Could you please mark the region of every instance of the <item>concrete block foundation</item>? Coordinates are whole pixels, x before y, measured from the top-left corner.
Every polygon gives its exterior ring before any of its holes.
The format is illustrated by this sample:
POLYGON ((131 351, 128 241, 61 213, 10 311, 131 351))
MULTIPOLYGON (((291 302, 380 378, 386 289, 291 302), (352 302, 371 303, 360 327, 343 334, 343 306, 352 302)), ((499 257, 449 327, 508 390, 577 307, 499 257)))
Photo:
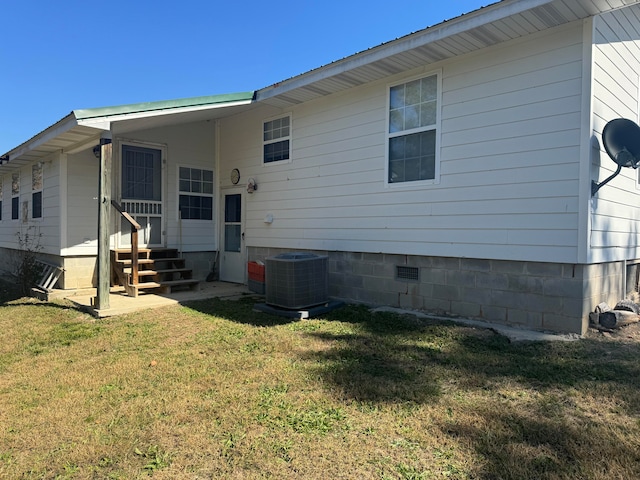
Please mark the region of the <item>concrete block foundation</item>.
MULTIPOLYGON (((311 253, 328 256, 329 294, 333 298, 376 306, 387 306, 417 310, 437 314, 446 313, 500 324, 541 331, 584 334, 589 326, 589 315, 599 303, 606 302, 612 306, 637 288, 640 278, 640 262, 617 262, 587 265, 458 258, 343 252, 315 251, 311 253)), ((249 260, 258 260, 290 250, 266 248, 248 248, 249 260)))

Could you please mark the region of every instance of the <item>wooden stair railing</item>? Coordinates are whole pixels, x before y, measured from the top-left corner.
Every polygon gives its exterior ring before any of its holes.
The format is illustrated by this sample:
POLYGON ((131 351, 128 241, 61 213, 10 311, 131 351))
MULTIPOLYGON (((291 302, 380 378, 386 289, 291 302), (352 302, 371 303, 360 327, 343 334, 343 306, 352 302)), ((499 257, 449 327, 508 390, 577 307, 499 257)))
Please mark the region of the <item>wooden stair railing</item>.
POLYGON ((123 210, 120 204, 113 200, 110 202, 114 208, 125 218, 131 226, 131 263, 132 261, 131 270, 131 284, 135 286, 138 284, 138 235, 138 231, 141 227, 130 214, 123 210))

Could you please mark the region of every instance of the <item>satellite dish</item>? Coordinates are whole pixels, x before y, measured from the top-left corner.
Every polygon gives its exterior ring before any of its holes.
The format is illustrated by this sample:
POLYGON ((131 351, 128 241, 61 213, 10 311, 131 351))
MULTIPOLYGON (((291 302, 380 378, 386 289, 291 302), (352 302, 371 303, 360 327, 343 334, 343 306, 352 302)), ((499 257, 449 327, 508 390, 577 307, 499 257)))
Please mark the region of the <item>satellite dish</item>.
POLYGON ((628 167, 637 168, 640 161, 640 127, 634 122, 630 120, 622 118, 618 118, 607 123, 603 129, 602 138, 605 150, 615 163, 623 167, 628 167))
POLYGON ((640 164, 640 127, 634 122, 630 120, 621 118, 609 121, 605 126, 602 133, 602 140, 605 150, 610 157, 618 166, 616 172, 599 184, 592 180, 592 196, 603 186, 620 173, 622 167, 630 167, 636 169, 640 164))

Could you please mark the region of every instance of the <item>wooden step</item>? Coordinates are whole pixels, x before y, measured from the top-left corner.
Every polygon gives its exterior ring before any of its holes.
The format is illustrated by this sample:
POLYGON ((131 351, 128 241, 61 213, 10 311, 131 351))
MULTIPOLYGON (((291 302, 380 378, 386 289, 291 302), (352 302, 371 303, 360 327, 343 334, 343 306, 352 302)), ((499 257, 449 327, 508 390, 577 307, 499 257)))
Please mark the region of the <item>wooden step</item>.
POLYGON ((190 278, 193 274, 192 270, 185 267, 186 260, 180 257, 177 248, 140 248, 137 262, 138 266, 137 274, 139 281, 137 285, 131 285, 132 267, 132 254, 130 249, 119 249, 111 250, 112 268, 114 274, 113 281, 125 286, 126 293, 130 296, 137 297, 141 290, 157 290, 163 293, 170 293, 173 288, 188 287, 193 289, 198 287, 200 281, 190 278), (180 277, 174 280, 174 276, 180 277))
MULTIPOLYGON (((120 264, 124 267, 129 267, 133 264, 131 259, 127 259, 125 260, 116 260, 116 263, 120 264)), ((154 264, 156 260, 150 259, 138 259, 138 263, 139 265, 144 264, 154 264)))
POLYGON ((161 281, 161 291, 166 294, 171 293, 174 287, 188 287, 191 289, 196 289, 201 281, 193 279, 180 279, 182 280, 161 281))

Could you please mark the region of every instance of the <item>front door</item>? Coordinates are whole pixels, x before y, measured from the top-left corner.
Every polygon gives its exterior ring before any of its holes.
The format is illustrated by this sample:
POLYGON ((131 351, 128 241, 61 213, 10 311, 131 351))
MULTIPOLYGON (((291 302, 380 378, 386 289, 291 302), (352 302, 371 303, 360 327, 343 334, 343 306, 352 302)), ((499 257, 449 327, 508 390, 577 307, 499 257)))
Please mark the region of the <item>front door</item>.
POLYGON ((221 217, 223 220, 221 231, 220 274, 220 280, 237 283, 245 283, 246 257, 244 242, 243 189, 233 189, 225 192, 223 196, 221 217))
MULTIPOLYGON (((121 182, 121 203, 123 210, 129 213, 141 226, 139 233, 139 246, 164 246, 164 231, 162 193, 162 151, 158 149, 129 145, 122 145, 121 182)), ((119 246, 124 247, 130 246, 130 227, 128 222, 121 216, 121 225, 119 246)))

